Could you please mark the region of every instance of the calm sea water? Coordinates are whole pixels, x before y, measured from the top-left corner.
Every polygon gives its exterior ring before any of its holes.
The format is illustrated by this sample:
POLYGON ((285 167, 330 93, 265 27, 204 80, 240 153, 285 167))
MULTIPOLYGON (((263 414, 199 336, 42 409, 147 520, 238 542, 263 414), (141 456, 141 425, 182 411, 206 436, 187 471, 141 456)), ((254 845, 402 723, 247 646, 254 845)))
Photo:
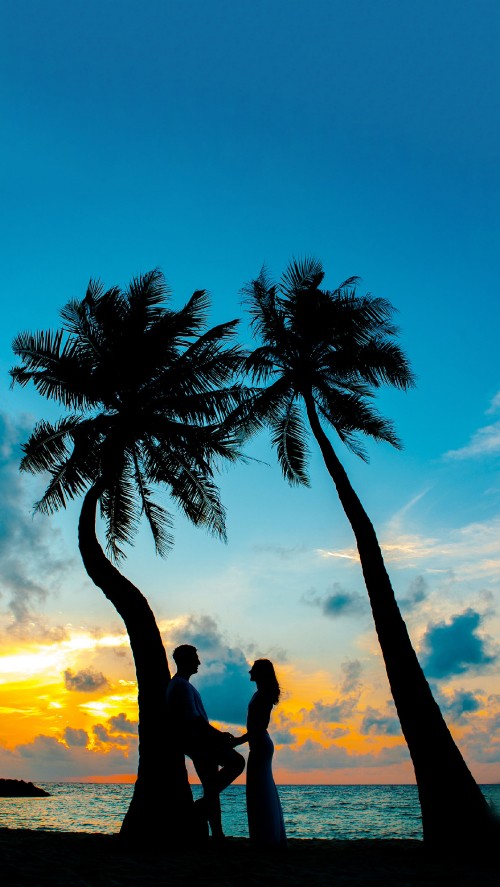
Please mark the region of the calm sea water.
MULTIPOLYGON (((282 803, 288 836, 300 838, 400 838, 421 839, 421 819, 416 786, 406 785, 355 785, 351 786, 309 785, 302 786, 290 785, 278 787, 282 803)), ((51 793, 49 798, 0 799, 0 827, 40 829, 45 830, 114 833, 118 831, 131 798, 133 786, 116 784, 52 783, 37 783, 51 793)), ((222 795, 223 823, 227 834, 235 836, 248 836, 245 808, 245 787, 230 786, 222 795)), ((488 801, 500 812, 500 785, 484 785, 482 789, 488 801)), ((200 797, 200 787, 193 786, 193 796, 200 797)))

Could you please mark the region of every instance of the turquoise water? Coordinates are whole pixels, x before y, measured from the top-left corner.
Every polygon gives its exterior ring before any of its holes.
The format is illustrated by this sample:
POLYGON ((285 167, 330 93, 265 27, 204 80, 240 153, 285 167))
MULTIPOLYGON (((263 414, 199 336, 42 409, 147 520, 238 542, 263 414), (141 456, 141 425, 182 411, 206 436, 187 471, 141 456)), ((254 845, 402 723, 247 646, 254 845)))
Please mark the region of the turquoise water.
MULTIPOLYGON (((400 838, 421 839, 421 820, 416 786, 407 785, 360 785, 346 786, 324 785, 278 786, 282 803, 288 837, 349 839, 360 838, 400 838)), ((48 798, 0 798, 0 827, 41 829, 46 830, 114 833, 118 831, 130 801, 133 785, 105 784, 37 783, 52 795, 48 798)), ((245 787, 230 786, 222 795, 224 829, 229 836, 248 836, 245 808, 245 787)), ((500 785, 485 785, 482 789, 488 801, 500 812, 500 785)), ((201 788, 193 785, 193 795, 198 798, 201 788)))

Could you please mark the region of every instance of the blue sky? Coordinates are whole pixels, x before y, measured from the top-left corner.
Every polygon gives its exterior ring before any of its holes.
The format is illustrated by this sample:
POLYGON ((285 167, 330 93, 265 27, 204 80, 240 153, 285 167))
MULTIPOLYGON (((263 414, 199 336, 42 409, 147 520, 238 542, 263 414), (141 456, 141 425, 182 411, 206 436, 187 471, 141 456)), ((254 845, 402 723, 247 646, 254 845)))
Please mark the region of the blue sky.
MULTIPOLYGON (((119 285, 157 265, 163 269, 179 306, 200 286, 211 291, 213 323, 242 315, 240 288, 265 265, 278 278, 291 257, 315 254, 323 261, 331 289, 352 273, 362 276, 361 289, 388 298, 398 310, 401 338, 417 376, 417 387, 407 394, 382 392, 379 405, 394 420, 405 445, 403 453, 371 446, 369 467, 338 450, 379 533, 412 636, 476 776, 490 782, 500 777, 500 746, 491 740, 500 713, 498 684, 500 376, 498 361, 499 195, 499 4, 442 0, 265 2, 73 2, 21 0, 3 11, 0 53, 1 112, 3 121, 1 202, 2 284, 0 343, 3 515, 0 525, 3 566, 0 581, 1 639, 6 653, 76 631, 120 634, 119 622, 85 576, 76 551, 76 508, 53 519, 30 518, 38 483, 17 475, 18 446, 37 417, 54 413, 29 390, 8 390, 12 337, 22 330, 56 327, 59 308, 71 297, 82 297, 90 276, 119 285)), ((275 657, 290 695, 275 728, 281 730, 283 773, 321 773, 324 782, 345 779, 395 781, 411 779, 411 770, 391 727, 391 706, 350 531, 317 453, 311 457, 312 489, 291 491, 282 481, 264 436, 249 451, 269 464, 241 466, 221 478, 228 519, 227 547, 176 520, 176 547, 167 561, 158 561, 144 532, 123 567, 149 596, 170 649, 177 637, 195 634, 206 662, 205 687, 218 720, 235 718, 235 697, 246 705, 246 661, 261 653, 275 657), (325 706, 341 705, 343 719, 327 721, 325 706)), ((58 710, 59 723, 25 714, 24 754, 12 732, 4 768, 25 774, 39 735, 48 735, 46 775, 61 775, 53 761, 66 754, 64 775, 96 773, 94 746, 72 748, 65 738, 84 728, 75 709, 90 702, 66 683, 80 703, 58 710)), ((100 648, 92 653, 96 693, 134 679, 121 644, 114 660, 100 648)), ((119 743, 106 773, 134 771, 119 743)), ((63 663, 86 678, 90 652, 63 663)), ((101 698, 101 711, 108 719, 121 715, 101 698)))

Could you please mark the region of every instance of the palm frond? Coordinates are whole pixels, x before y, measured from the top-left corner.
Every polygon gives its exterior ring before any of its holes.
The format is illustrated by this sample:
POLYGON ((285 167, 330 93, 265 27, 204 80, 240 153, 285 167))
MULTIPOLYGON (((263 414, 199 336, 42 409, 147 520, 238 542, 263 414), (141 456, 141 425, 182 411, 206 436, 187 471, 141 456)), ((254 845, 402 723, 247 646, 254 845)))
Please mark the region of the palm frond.
POLYGON ((269 345, 263 345, 257 347, 245 357, 243 364, 244 371, 249 374, 254 384, 259 385, 267 381, 280 372, 281 367, 280 362, 280 356, 276 353, 276 349, 269 345))
POLYGON ((145 515, 149 525, 154 541, 156 553, 162 557, 165 557, 173 546, 174 542, 173 535, 169 532, 173 525, 173 521, 172 517, 167 510, 153 501, 151 497, 151 491, 141 468, 139 458, 135 450, 133 456, 135 480, 139 493, 142 506, 142 510, 145 515))
POLYGON ((37 385, 43 383, 44 373, 52 371, 59 361, 62 338, 62 331, 53 332, 49 330, 33 334, 25 332, 17 335, 12 342, 12 348, 15 354, 21 358, 23 365, 12 368, 10 372, 12 384, 17 383, 23 386, 32 381, 37 385))
POLYGON ((401 449, 402 445, 394 430, 393 423, 383 417, 364 399, 354 392, 327 391, 327 392, 316 389, 313 394, 320 413, 327 422, 341 435, 351 436, 355 434, 362 434, 375 440, 388 442, 397 449, 401 449))
POLYGON ((222 324, 209 330, 195 340, 183 353, 174 369, 181 377, 179 381, 184 381, 185 390, 208 391, 216 387, 227 384, 242 368, 244 356, 241 348, 238 344, 228 347, 224 344, 226 339, 233 336, 235 327, 239 321, 235 320, 228 323, 222 324))
POLYGON ((22 447, 24 454, 20 464, 20 469, 35 474, 45 471, 49 471, 58 465, 70 455, 70 449, 68 445, 73 443, 72 436, 81 421, 81 416, 71 415, 60 419, 55 424, 42 420, 36 424, 28 440, 22 447))
POLYGON ((291 398, 285 409, 279 417, 272 422, 271 427, 273 444, 276 448, 279 462, 286 480, 292 484, 309 486, 309 480, 306 469, 308 453, 306 441, 306 432, 300 411, 291 398))
POLYGON ((313 257, 306 257, 302 259, 293 259, 289 264, 282 276, 280 283, 280 292, 288 299, 293 298, 299 293, 304 290, 314 290, 318 288, 324 278, 324 271, 321 262, 317 259, 313 257))
POLYGON ((120 471, 116 471, 113 479, 108 479, 103 493, 100 499, 101 513, 106 525, 106 549, 113 562, 119 562, 124 556, 124 551, 122 546, 126 543, 131 544, 131 540, 135 536, 139 522, 139 514, 136 506, 134 485, 129 470, 125 467, 120 471))
POLYGON ((402 390, 406 390, 415 385, 415 378, 403 349, 397 344, 380 336, 374 336, 364 345, 359 348, 357 355, 357 367, 360 378, 374 387, 378 387, 382 384, 391 385, 402 390))
POLYGON ((175 316, 171 318, 172 329, 171 334, 177 329, 176 335, 181 336, 186 339, 193 336, 199 335, 206 323, 210 301, 208 292, 205 290, 196 290, 181 310, 175 312, 175 316))
POLYGON ((35 504, 34 511, 49 515, 54 513, 62 508, 66 508, 68 502, 84 493, 95 479, 95 475, 89 471, 88 461, 80 460, 78 451, 74 451, 68 458, 53 463, 50 469, 51 479, 42 497, 35 504))
POLYGON ((155 326, 158 319, 164 315, 165 302, 171 294, 162 272, 158 267, 149 272, 134 278, 128 286, 125 295, 128 305, 128 324, 145 331, 155 326))
POLYGON ((293 389, 286 377, 281 377, 268 387, 257 387, 245 390, 245 395, 240 405, 235 408, 222 423, 223 428, 234 430, 240 440, 246 440, 265 427, 273 427, 279 420, 293 394, 293 389))
POLYGON ((50 359, 44 352, 42 341, 44 334, 40 334, 40 338, 32 342, 33 348, 30 357, 24 356, 25 367, 16 367, 11 370, 12 386, 16 383, 24 385, 31 381, 38 392, 43 396, 57 401, 67 408, 72 409, 85 409, 95 404, 98 398, 92 378, 81 359, 78 349, 74 341, 67 340, 61 349, 59 341, 59 353, 54 353, 50 359), (37 360, 35 352, 38 345, 40 345, 38 360, 40 368, 36 369, 27 368, 30 363, 34 365, 37 360))
POLYGON ((220 425, 226 428, 235 427, 235 413, 239 410, 242 417, 251 407, 254 389, 250 389, 240 383, 200 393, 196 392, 179 397, 176 411, 180 419, 189 424, 189 434, 193 425, 220 425))
POLYGON ((354 297, 356 287, 361 281, 361 277, 354 275, 344 280, 335 290, 327 292, 330 299, 334 300, 340 297, 354 297))
POLYGON ((191 522, 197 526, 202 525, 211 533, 220 537, 223 541, 227 541, 225 521, 226 513, 221 501, 218 486, 203 472, 186 462, 178 471, 177 482, 172 485, 172 495, 191 522))
POLYGON ((287 332, 284 310, 280 307, 280 302, 277 296, 277 287, 270 279, 264 266, 258 277, 243 287, 241 291, 243 298, 243 303, 247 308, 250 314, 252 330, 255 336, 260 338, 269 345, 286 346, 287 332))

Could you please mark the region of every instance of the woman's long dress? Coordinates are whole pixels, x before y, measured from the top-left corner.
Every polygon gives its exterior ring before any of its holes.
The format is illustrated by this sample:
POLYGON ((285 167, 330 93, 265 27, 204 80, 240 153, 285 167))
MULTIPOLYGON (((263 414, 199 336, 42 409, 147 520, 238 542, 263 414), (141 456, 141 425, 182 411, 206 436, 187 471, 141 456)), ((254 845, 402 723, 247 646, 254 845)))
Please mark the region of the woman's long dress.
POLYGON ((258 689, 250 701, 248 708, 247 727, 250 752, 248 757, 246 790, 248 822, 250 839, 261 846, 277 846, 286 844, 286 835, 281 805, 272 772, 272 762, 274 746, 267 729, 273 703, 258 689))

